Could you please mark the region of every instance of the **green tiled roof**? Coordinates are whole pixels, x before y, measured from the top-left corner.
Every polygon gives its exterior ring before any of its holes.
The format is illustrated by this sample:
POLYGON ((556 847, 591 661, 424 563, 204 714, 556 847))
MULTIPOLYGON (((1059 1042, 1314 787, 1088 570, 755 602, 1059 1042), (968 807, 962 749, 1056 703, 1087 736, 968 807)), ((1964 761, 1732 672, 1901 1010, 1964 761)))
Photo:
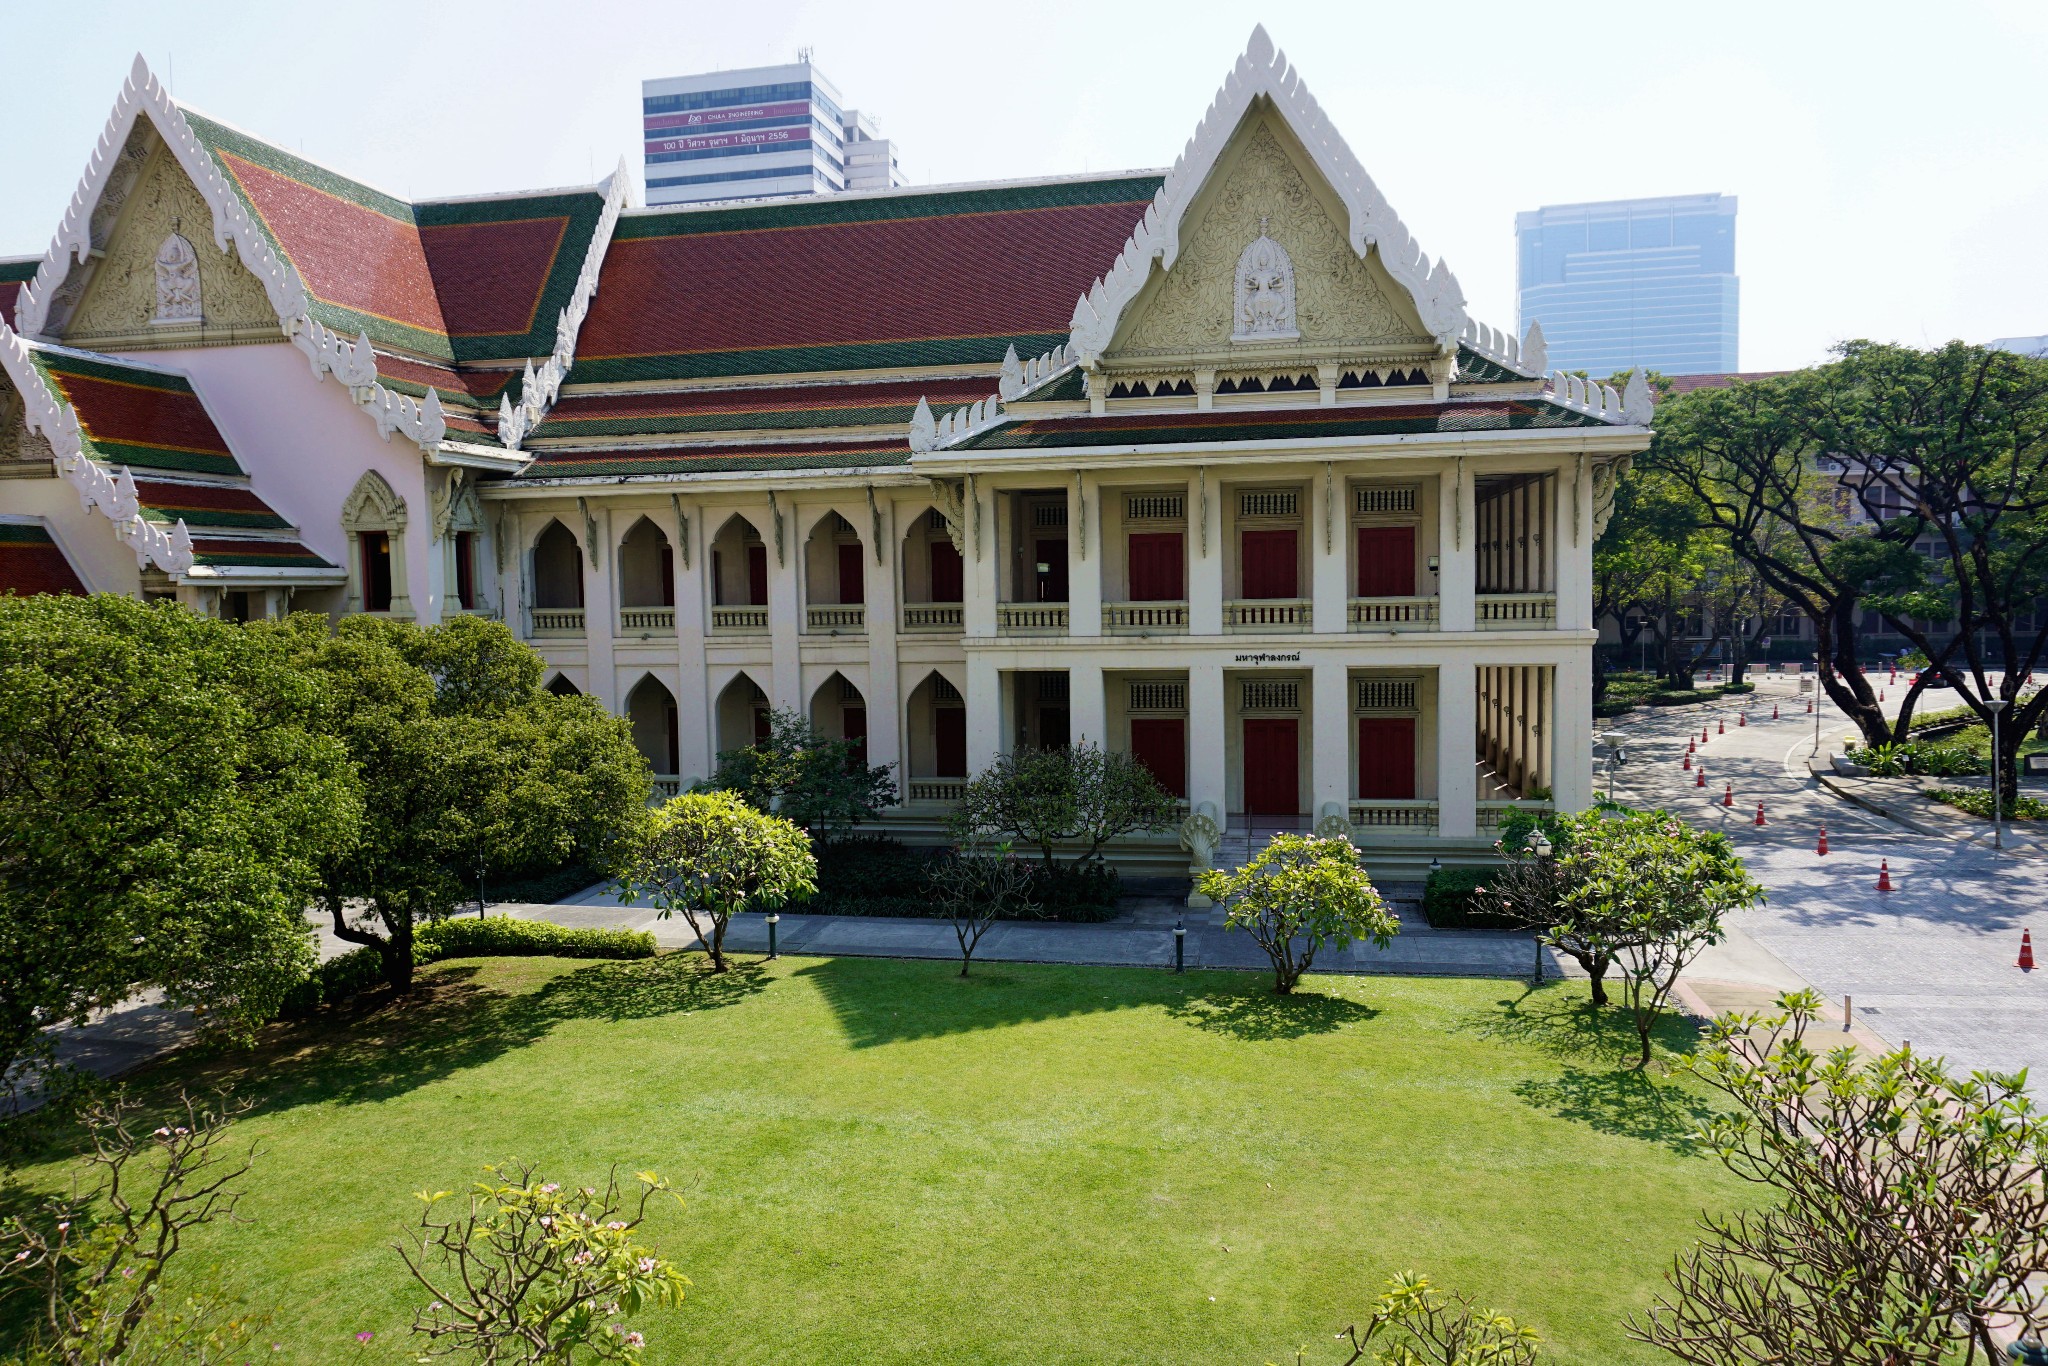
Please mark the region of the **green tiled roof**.
POLYGON ((966 451, 1253 441, 1277 441, 1576 427, 1607 426, 1598 418, 1543 401, 1477 400, 1437 404, 1403 404, 1360 408, 1336 417, 1321 409, 1128 414, 1023 420, 1002 424, 946 449, 966 451))
POLYGON ((682 447, 619 448, 597 451, 570 451, 555 449, 530 452, 537 458, 518 476, 523 479, 594 478, 780 470, 826 470, 900 465, 908 463, 910 452, 906 440, 891 437, 873 441, 802 444, 763 443, 682 447))

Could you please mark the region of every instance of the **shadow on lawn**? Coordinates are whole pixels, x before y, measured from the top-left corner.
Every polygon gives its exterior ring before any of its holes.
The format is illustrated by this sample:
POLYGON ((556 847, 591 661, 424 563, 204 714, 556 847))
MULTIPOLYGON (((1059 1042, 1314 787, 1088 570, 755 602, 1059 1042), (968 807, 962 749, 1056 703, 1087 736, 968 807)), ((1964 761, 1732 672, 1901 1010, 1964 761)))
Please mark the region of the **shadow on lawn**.
POLYGON ((326 1101, 357 1103, 386 1099, 489 1061, 538 1041, 560 1024, 578 1020, 624 1021, 721 1008, 739 1003, 765 989, 766 976, 757 964, 736 962, 725 974, 711 974, 699 954, 674 953, 641 960, 598 963, 569 970, 529 991, 508 992, 479 983, 480 968, 468 963, 441 966, 420 973, 410 994, 396 999, 380 991, 302 1023, 274 1026, 253 1052, 175 1055, 132 1075, 131 1087, 152 1100, 169 1098, 180 1084, 194 1091, 224 1084, 257 1100, 255 1115, 326 1101))
POLYGON ((1197 1028, 1247 1041, 1283 1040, 1333 1032, 1351 1024, 1369 1021, 1379 1013, 1374 1008, 1346 998, 1299 990, 1283 997, 1263 985, 1239 990, 1214 990, 1167 1005, 1169 1015, 1197 1028))
POLYGON ((1519 1082, 1513 1089, 1518 1097, 1534 1108, 1591 1127, 1600 1132, 1659 1144, 1686 1156, 1698 1150, 1693 1138, 1698 1125, 1717 1113, 1705 1099, 1648 1073, 1627 1068, 1601 1072, 1568 1065, 1555 1080, 1519 1082))
POLYGON ((844 957, 818 960, 793 974, 821 991, 852 1048, 865 1048, 1143 1006, 1156 1002, 1150 993, 1134 993, 1127 981, 1112 981, 1110 975, 1121 970, 1000 963, 976 964, 967 979, 959 977, 957 962, 844 957))

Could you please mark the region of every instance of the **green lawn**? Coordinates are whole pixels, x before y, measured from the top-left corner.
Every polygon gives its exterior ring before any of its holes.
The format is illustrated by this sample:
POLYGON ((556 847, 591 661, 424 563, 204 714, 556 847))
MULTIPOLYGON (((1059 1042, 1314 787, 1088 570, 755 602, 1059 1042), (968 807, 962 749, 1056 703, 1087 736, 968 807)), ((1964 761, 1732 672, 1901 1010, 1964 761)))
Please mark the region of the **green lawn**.
MULTIPOLYGON (((506 959, 439 964, 407 1004, 279 1030, 254 1058, 166 1062, 136 1079, 154 1090, 231 1075, 261 1103, 242 1126, 263 1148, 242 1209, 254 1222, 202 1239, 193 1262, 219 1260, 244 1299, 277 1306, 275 1362, 404 1361, 412 1291, 390 1246, 420 1187, 463 1189, 485 1160, 530 1158, 556 1179, 588 1181, 613 1163, 658 1169, 684 1189, 689 1208, 651 1219, 648 1240, 679 1262, 696 1284, 683 1309, 642 1319, 652 1362, 1267 1362, 1310 1343, 1309 1362, 1335 1360, 1330 1334, 1358 1317, 1388 1273, 1412 1267, 1535 1324, 1563 1362, 1662 1361, 1622 1338, 1620 1318, 1644 1306, 1699 1210, 1754 1198, 1681 1140, 1703 1103, 1695 1090, 1621 1071, 1621 1039, 1588 1026, 1577 986, 1526 987, 1496 981, 1316 977, 1291 1001, 1250 975, 991 964, 963 984, 946 963, 794 959, 711 978, 691 956, 633 963, 506 959)), ((67 1170, 56 1161, 24 1174, 48 1186, 67 1170)))

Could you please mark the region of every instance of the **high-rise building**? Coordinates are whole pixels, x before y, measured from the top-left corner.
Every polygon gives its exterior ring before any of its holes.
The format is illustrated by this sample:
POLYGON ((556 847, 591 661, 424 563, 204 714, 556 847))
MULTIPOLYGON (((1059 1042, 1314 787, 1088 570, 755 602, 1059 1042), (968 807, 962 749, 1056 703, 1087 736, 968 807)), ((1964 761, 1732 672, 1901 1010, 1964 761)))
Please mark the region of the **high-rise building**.
POLYGON ((802 195, 860 189, 887 189, 902 183, 892 142, 878 137, 872 121, 844 105, 838 91, 807 59, 791 64, 643 81, 643 109, 646 203, 653 206, 756 197, 802 195))
POLYGON ((1599 379, 1641 365, 1670 375, 1738 371, 1739 282, 1735 267, 1736 197, 1719 193, 1551 206, 1517 214, 1519 331, 1540 320, 1552 368, 1585 371, 1599 379))

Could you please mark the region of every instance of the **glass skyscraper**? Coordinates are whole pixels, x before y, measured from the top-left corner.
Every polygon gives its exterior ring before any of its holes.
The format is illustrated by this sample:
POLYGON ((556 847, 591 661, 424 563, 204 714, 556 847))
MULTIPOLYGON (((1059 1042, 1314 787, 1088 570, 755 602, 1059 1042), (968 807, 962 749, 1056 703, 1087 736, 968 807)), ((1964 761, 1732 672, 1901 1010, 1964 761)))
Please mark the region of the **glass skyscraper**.
POLYGON ((1639 365, 1671 375, 1738 371, 1739 280, 1735 270, 1736 197, 1719 193, 1551 206, 1517 214, 1519 331, 1540 320, 1552 369, 1583 370, 1600 380, 1639 365))

